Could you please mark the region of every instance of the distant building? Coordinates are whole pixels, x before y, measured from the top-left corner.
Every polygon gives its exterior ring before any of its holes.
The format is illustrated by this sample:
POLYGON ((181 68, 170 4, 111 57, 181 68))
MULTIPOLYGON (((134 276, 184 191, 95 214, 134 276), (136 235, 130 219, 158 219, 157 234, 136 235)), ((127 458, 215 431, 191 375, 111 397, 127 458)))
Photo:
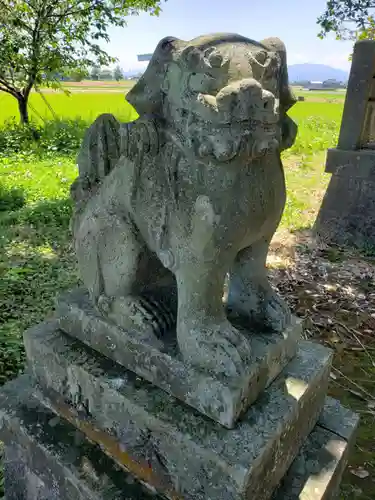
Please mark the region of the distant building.
POLYGON ((311 91, 312 90, 322 90, 323 88, 323 82, 319 81, 312 81, 310 82, 309 82, 306 88, 311 91))
POLYGON ((346 84, 342 82, 340 82, 334 79, 329 79, 322 82, 323 81, 311 81, 309 82, 304 86, 306 90, 313 91, 325 90, 326 91, 341 89, 342 89, 346 88, 346 84))
POLYGON ((339 81, 335 79, 328 79, 323 82, 323 86, 327 89, 327 88, 332 89, 337 89, 344 88, 346 87, 345 83, 339 81))

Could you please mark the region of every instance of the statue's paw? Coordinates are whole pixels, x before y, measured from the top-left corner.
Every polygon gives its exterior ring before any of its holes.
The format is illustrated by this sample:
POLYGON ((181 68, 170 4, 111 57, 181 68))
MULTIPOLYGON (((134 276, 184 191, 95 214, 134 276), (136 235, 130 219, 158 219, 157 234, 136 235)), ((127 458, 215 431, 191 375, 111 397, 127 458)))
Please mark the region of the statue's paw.
POLYGON ((108 316, 110 312, 112 303, 114 299, 113 297, 109 297, 104 295, 100 295, 97 301, 97 308, 100 313, 104 316, 108 316))
POLYGON ((243 294, 240 303, 236 303, 228 304, 227 309, 227 315, 230 321, 234 324, 250 330, 258 329, 267 331, 278 332, 282 332, 291 322, 291 315, 289 307, 283 299, 270 288, 268 291, 262 288, 258 295, 253 293, 246 298, 243 298, 245 294, 243 294))
POLYGON ((133 296, 113 297, 109 297, 102 295, 98 298, 97 307, 100 313, 109 320, 121 328, 130 332, 138 334, 140 340, 152 345, 158 349, 162 349, 163 344, 158 337, 158 325, 150 311, 145 309, 141 299, 133 296))
POLYGON ((219 323, 214 323, 194 321, 187 323, 184 321, 182 325, 178 327, 178 338, 181 351, 185 360, 191 364, 218 375, 235 376, 239 376, 245 374, 248 368, 251 355, 251 348, 248 339, 236 329, 226 320, 219 323))
POLYGON ((285 301, 276 293, 272 293, 267 302, 265 318, 266 322, 266 327, 271 330, 275 332, 282 332, 290 325, 291 321, 291 313, 289 307, 285 301))

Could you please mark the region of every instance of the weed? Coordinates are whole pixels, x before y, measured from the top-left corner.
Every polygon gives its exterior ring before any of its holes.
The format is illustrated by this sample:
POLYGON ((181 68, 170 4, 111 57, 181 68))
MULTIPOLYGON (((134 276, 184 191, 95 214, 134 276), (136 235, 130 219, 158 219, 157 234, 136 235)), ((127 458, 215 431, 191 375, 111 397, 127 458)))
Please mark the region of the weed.
POLYGON ((23 190, 17 187, 13 187, 9 189, 4 186, 0 183, 0 212, 11 212, 15 210, 22 208, 26 203, 25 194, 23 190))

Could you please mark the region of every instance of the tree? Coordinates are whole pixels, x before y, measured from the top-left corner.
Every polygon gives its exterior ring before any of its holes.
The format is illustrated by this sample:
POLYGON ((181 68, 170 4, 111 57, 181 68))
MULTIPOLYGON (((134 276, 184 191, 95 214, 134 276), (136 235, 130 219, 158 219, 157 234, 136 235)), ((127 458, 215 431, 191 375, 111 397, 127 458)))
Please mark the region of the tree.
POLYGON ((91 70, 90 76, 92 80, 97 81, 99 80, 100 71, 101 71, 99 66, 93 66, 93 68, 91 70))
POLYGON ((124 77, 122 69, 121 70, 120 66, 116 66, 113 71, 113 78, 117 81, 119 81, 123 79, 124 77))
POLYGON ((107 65, 116 61, 99 45, 100 41, 109 41, 108 28, 112 26, 122 27, 126 25, 126 17, 144 10, 154 16, 159 14, 161 0, 0 0, 0 91, 8 93, 17 99, 21 123, 29 123, 28 101, 31 90, 42 85, 56 88, 61 85, 56 76, 64 67, 71 71, 84 70, 95 65, 107 65))
POLYGON ((341 40, 375 39, 375 0, 328 0, 325 12, 318 18, 317 23, 321 26, 320 38, 324 38, 329 33, 335 33, 337 38, 341 40))
POLYGON ((100 80, 111 80, 113 79, 113 75, 111 70, 109 69, 105 68, 100 71, 100 75, 99 76, 100 80))
POLYGON ((80 82, 86 78, 87 78, 88 74, 88 72, 87 70, 78 68, 71 71, 67 72, 67 75, 71 81, 76 82, 80 82))

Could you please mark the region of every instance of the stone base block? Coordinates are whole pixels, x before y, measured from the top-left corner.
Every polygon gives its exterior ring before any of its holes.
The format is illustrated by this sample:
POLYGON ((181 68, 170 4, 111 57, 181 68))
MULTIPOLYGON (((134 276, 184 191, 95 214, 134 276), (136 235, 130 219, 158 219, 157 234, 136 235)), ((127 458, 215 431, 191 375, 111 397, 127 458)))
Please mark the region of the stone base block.
MULTIPOLYGON (((99 447, 92 443, 69 423, 44 406, 33 396, 33 387, 26 375, 4 387, 0 397, 0 415, 1 437, 6 443, 5 480, 6 500, 155 500, 163 498, 135 480, 113 460, 105 455, 99 447)), ((307 439, 282 482, 272 497, 272 500, 330 500, 335 497, 354 437, 359 417, 340 406, 338 402, 328 398, 317 425, 307 439)), ((251 493, 240 498, 255 500, 259 498, 251 493)), ((219 499, 226 499, 225 490, 219 499)), ((203 498, 202 495, 191 498, 203 498)))
POLYGON ((122 468, 102 452, 99 446, 90 442, 84 434, 42 404, 34 395, 34 390, 30 376, 24 375, 3 387, 0 397, 0 436, 5 444, 5 500, 130 500, 134 499, 145 500, 152 498, 152 492, 137 482, 122 468))
POLYGON ((57 316, 60 329, 130 370, 207 416, 231 429, 237 420, 257 398, 263 389, 268 386, 294 356, 297 351, 297 344, 301 334, 301 324, 295 317, 291 326, 282 334, 251 333, 252 357, 248 366, 247 375, 240 378, 216 377, 188 365, 184 362, 177 348, 175 332, 171 332, 164 340, 164 347, 160 350, 135 332, 126 331, 107 321, 95 311, 85 291, 80 289, 61 296, 57 305, 57 316))
POLYGON ((268 499, 296 456, 305 439, 315 425, 324 403, 331 361, 331 351, 317 344, 302 341, 297 355, 251 407, 233 430, 229 430, 180 403, 168 394, 57 329, 54 322, 42 324, 25 334, 25 344, 30 368, 42 388, 41 398, 48 393, 46 401, 59 414, 79 428, 133 474, 170 498, 235 500, 246 497, 268 499))
POLYGON ((271 500, 330 500, 337 497, 343 472, 347 464, 349 455, 355 440, 355 436, 359 421, 358 415, 341 406, 339 402, 331 398, 326 398, 325 405, 317 424, 301 449, 298 455, 273 496, 271 500))

